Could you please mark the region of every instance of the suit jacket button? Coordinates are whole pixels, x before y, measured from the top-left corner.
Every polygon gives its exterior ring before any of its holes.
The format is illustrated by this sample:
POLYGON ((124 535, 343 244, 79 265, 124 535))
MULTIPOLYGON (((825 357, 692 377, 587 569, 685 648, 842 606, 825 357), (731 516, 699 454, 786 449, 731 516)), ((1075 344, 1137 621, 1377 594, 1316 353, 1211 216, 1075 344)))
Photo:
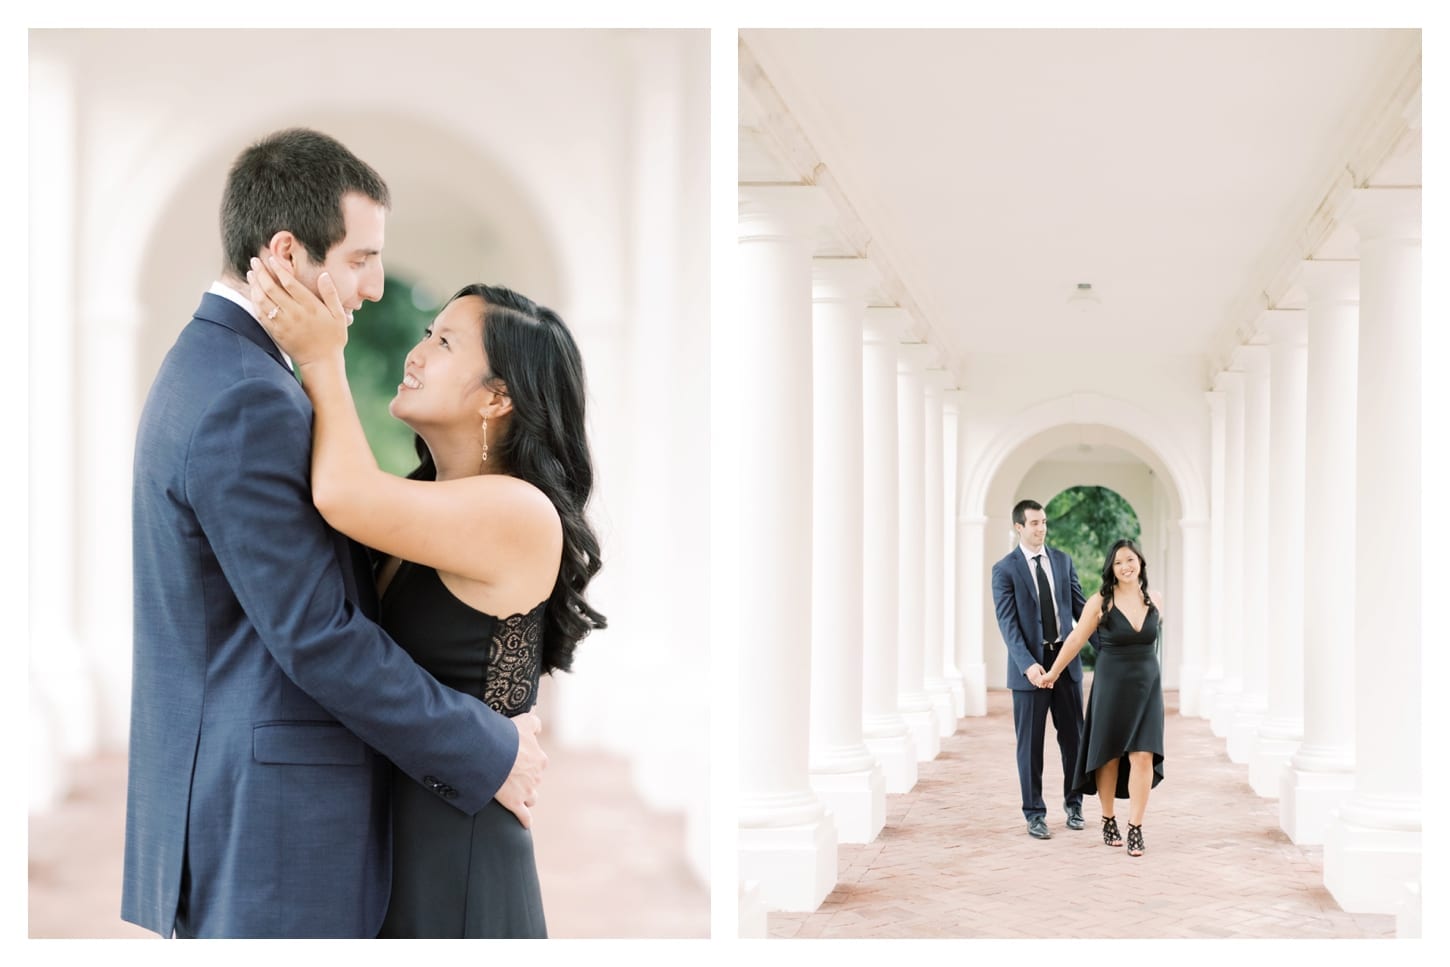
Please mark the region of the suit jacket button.
POLYGON ((443 790, 442 795, 447 799, 451 800, 457 798, 459 794, 456 789, 449 787, 443 790))

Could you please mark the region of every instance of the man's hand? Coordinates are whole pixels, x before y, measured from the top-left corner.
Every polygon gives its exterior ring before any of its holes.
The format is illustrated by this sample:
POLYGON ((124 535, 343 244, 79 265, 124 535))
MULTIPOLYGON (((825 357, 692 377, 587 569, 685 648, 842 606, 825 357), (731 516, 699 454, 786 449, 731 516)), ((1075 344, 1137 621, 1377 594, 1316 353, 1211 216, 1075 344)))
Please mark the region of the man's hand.
POLYGON ((1042 678, 1044 674, 1044 670, 1040 664, 1035 663, 1026 670, 1025 674, 1031 684, 1038 687, 1043 687, 1042 678))
POLYGON ((512 769, 507 779, 495 795, 495 800, 515 814, 523 827, 528 828, 532 825, 530 808, 534 805, 548 759, 539 742, 538 734, 543 724, 536 714, 529 712, 511 718, 519 733, 519 743, 517 755, 512 769))

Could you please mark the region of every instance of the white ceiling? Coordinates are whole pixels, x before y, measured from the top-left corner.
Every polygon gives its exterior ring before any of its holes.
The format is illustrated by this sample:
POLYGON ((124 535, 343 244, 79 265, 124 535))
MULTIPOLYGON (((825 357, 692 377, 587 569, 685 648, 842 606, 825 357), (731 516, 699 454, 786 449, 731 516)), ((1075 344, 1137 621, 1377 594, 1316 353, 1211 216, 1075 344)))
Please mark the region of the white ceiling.
POLYGON ((1418 183, 1419 30, 1055 30, 741 30, 740 181, 826 183, 856 216, 821 244, 821 254, 867 254, 887 267, 890 280, 876 297, 908 306, 954 361, 969 352, 1016 352, 1028 335, 1045 351, 1071 352, 1105 339, 1143 351, 1215 357, 1246 336, 1264 304, 1293 298, 1291 266, 1306 256, 1352 257, 1353 245, 1317 207, 1381 171, 1394 183, 1418 183), (1066 302, 1078 282, 1090 282, 1102 300, 1099 311, 1084 316, 1066 302))

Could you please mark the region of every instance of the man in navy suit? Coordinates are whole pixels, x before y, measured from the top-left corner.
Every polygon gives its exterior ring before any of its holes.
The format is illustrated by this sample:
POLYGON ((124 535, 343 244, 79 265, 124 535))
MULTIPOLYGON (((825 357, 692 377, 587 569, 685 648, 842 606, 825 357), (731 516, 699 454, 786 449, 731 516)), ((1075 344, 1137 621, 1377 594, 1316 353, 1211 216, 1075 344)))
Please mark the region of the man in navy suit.
POLYGON ((133 506, 134 576, 134 660, 122 917, 168 937, 375 937, 388 903, 391 879, 388 761, 467 815, 496 798, 525 823, 547 758, 538 744, 538 717, 504 718, 477 699, 441 686, 373 623, 378 601, 362 551, 327 526, 313 507, 309 484, 312 409, 287 360, 258 322, 244 279, 251 256, 283 259, 314 292, 319 273, 329 272, 349 312, 381 297, 383 228, 390 195, 381 178, 340 143, 314 131, 292 128, 264 139, 240 154, 227 179, 221 217, 226 266, 163 361, 143 410, 135 450, 133 506))
POLYGON ((1082 829, 1081 795, 1070 790, 1082 728, 1081 661, 1075 657, 1054 686, 1042 686, 1041 680, 1082 611, 1085 600, 1072 560, 1066 553, 1045 546, 1046 517, 1041 504, 1030 499, 1018 502, 1013 509, 1013 523, 1020 545, 992 567, 992 589, 998 624, 1009 654, 1007 685, 1012 691, 1018 769, 1023 809, 1031 836, 1041 839, 1051 838, 1041 791, 1046 718, 1050 710, 1061 753, 1064 775, 1064 805, 1069 829, 1082 829))

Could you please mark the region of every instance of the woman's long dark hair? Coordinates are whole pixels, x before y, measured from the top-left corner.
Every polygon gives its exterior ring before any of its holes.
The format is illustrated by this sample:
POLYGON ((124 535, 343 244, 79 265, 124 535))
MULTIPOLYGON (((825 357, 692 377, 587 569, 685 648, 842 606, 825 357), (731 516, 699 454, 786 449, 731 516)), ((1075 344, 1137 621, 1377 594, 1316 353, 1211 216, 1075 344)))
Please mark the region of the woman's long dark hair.
POLYGON ((1110 609, 1113 603, 1113 592, 1117 582, 1113 567, 1114 560, 1118 551, 1124 548, 1131 550, 1137 557, 1140 565, 1139 583, 1144 603, 1151 608, 1153 604, 1148 589, 1147 566, 1141 550, 1132 539, 1121 539, 1114 543, 1107 555, 1102 573, 1102 586, 1100 592, 1104 600, 1102 606, 1104 614, 1110 609))
MULTIPOLYGON (((583 513, 592 489, 593 471, 585 433, 585 392, 582 360, 571 334, 557 314, 506 288, 473 283, 458 291, 448 302, 475 295, 484 301, 483 343, 490 370, 484 381, 506 393, 513 405, 503 440, 490 443, 490 459, 499 459, 507 472, 535 486, 549 498, 559 515, 564 532, 560 570, 548 602, 544 624, 542 672, 569 671, 577 642, 592 630, 606 627, 606 618, 588 604, 582 592, 601 566, 598 540, 583 513)), ((418 436, 414 443, 421 462, 409 479, 436 479, 436 467, 424 441, 418 436)))

